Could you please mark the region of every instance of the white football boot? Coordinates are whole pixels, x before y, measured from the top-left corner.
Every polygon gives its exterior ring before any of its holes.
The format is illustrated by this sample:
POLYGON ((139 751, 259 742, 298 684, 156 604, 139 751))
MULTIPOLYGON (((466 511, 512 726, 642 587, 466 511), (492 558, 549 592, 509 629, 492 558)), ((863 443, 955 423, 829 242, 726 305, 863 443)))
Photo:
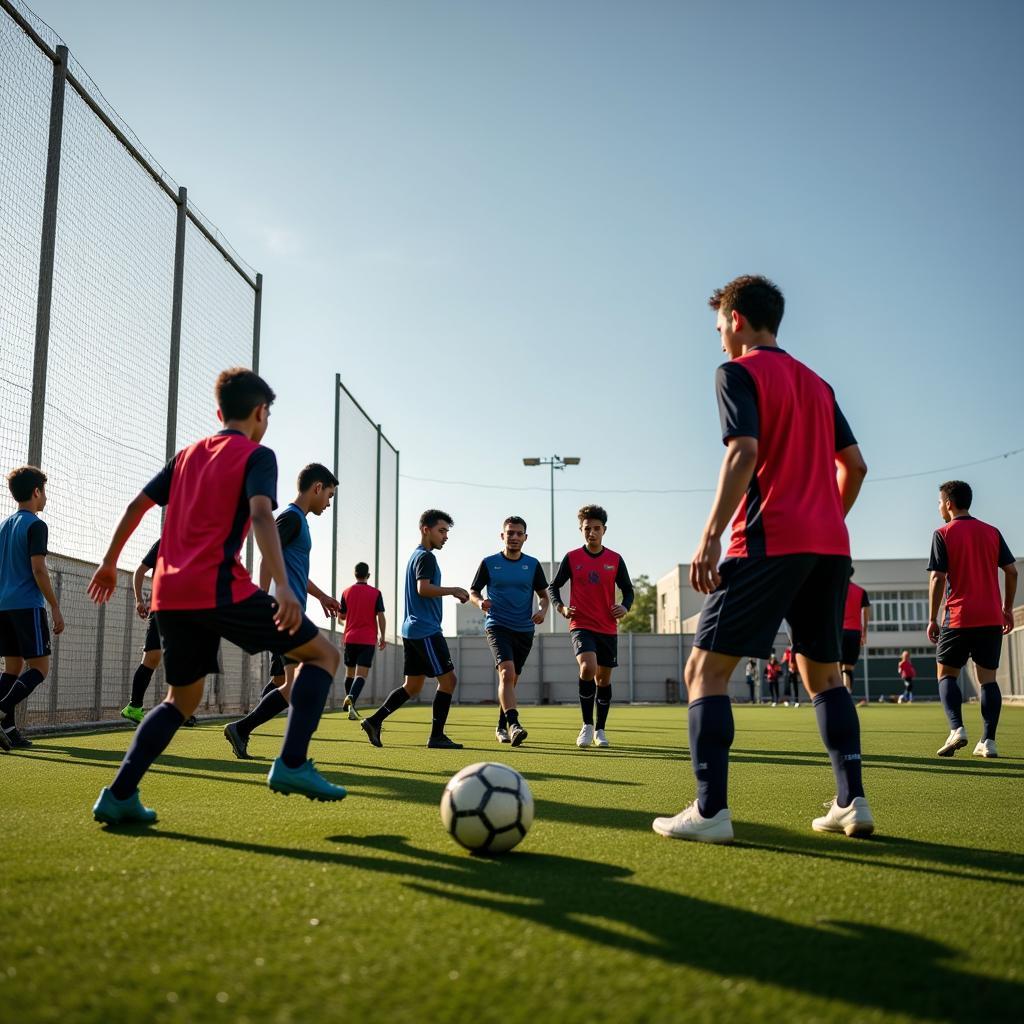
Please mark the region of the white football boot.
POLYGON ((710 818, 701 817, 698 807, 696 800, 673 817, 658 817, 652 823, 653 830, 660 835, 670 838, 718 844, 727 844, 733 842, 734 836, 730 811, 726 807, 710 818))
POLYGON ((960 749, 966 746, 968 742, 967 733, 965 728, 963 726, 951 730, 947 739, 943 745, 937 750, 937 756, 944 757, 952 757, 956 750, 960 749))
POLYGON ((599 728, 595 733, 594 745, 598 747, 609 747, 609 742, 605 730, 599 728))
POLYGON ((865 797, 855 797, 847 808, 840 808, 835 799, 828 805, 829 809, 826 815, 812 820, 812 829, 821 832, 842 832, 851 837, 862 837, 871 835, 874 830, 874 821, 865 797))
POLYGON ((974 749, 973 756, 977 756, 985 758, 995 758, 999 757, 994 740, 980 740, 974 749))
POLYGON ((594 725, 584 724, 579 733, 576 741, 576 745, 581 748, 589 747, 593 743, 594 737, 594 725))

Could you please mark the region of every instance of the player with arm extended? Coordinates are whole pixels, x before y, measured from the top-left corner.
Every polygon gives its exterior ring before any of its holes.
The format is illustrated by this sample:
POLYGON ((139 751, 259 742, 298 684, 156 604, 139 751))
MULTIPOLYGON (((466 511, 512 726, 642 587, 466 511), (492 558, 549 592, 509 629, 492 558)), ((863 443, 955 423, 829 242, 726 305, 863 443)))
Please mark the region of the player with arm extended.
POLYGON ((722 346, 729 359, 716 373, 725 454, 712 507, 689 572, 692 588, 708 595, 685 671, 691 759, 697 785, 697 799, 674 816, 655 819, 653 830, 668 837, 711 842, 732 842, 733 828, 727 801, 728 760, 735 729, 727 684, 741 655, 767 656, 783 618, 788 622, 801 678, 815 709, 820 733, 832 763, 837 792, 827 814, 811 822, 816 831, 843 832, 849 836, 871 834, 874 824, 862 787, 859 720, 839 670, 842 614, 851 561, 845 517, 857 497, 868 468, 829 385, 777 345, 776 337, 785 307, 781 291, 763 276, 737 277, 710 297, 722 346), (722 536, 733 515, 732 532, 727 558, 720 564, 722 536))
POLYGON ((841 667, 844 684, 852 695, 854 678, 854 670, 862 649, 867 641, 867 633, 871 612, 871 602, 865 590, 851 580, 855 570, 851 567, 850 574, 851 578, 847 589, 844 607, 841 659, 841 667))
MULTIPOLYGON (((311 536, 307 518, 310 513, 319 517, 330 507, 338 485, 336 477, 325 465, 311 462, 300 471, 297 481, 298 496, 277 517, 276 524, 290 589, 305 610, 307 595, 319 600, 325 615, 332 616, 338 613, 339 603, 309 579, 311 536)), ((248 759, 247 743, 253 731, 288 708, 297 662, 289 656, 276 652, 272 656, 271 679, 264 688, 259 702, 246 716, 225 726, 223 732, 237 758, 248 759)), ((276 593, 269 562, 264 557, 260 570, 260 588, 274 597, 276 593)))
POLYGON ((998 529, 968 514, 974 497, 971 487, 965 481, 948 481, 940 486, 938 508, 945 525, 934 531, 928 569, 930 573, 928 639, 936 645, 939 693, 951 730, 937 754, 948 758, 968 742, 961 712, 962 698, 958 678, 968 659, 973 660, 980 689, 980 709, 983 722, 983 735, 973 752, 976 757, 993 758, 998 756, 995 740, 1003 700, 996 679, 1001 653, 1002 637, 1014 628, 1013 608, 1018 576, 1015 560, 998 529), (1002 596, 999 589, 998 569, 1004 573, 1002 596), (945 613, 940 626, 939 611, 944 598, 945 613))
POLYGON ((66 626, 50 579, 46 561, 48 550, 48 527, 38 514, 47 506, 46 476, 38 467, 22 466, 8 473, 7 484, 19 509, 0 523, 0 653, 4 660, 4 670, 0 677, 0 753, 33 745, 16 728, 15 710, 44 680, 48 674, 51 649, 49 625, 45 611, 46 603, 50 606, 54 635, 61 634, 66 626))
POLYGON ((461 587, 441 587, 441 570, 434 553, 445 546, 454 521, 449 514, 437 509, 428 509, 419 517, 420 542, 407 563, 405 582, 405 617, 402 628, 404 652, 404 684, 391 692, 380 707, 360 723, 371 744, 381 748, 381 730, 384 720, 421 691, 425 678, 437 678, 437 687, 432 704, 432 728, 426 747, 440 749, 462 749, 462 745, 451 740, 444 732, 457 679, 447 644, 442 632, 442 598, 451 595, 464 605, 469 599, 469 593, 461 587))
POLYGON ((342 709, 347 710, 349 720, 360 720, 355 705, 364 687, 377 650, 385 650, 387 626, 382 592, 369 584, 370 570, 367 562, 358 562, 354 569, 356 582, 348 587, 341 595, 339 617, 344 620, 344 664, 346 668, 345 690, 346 694, 342 709))
POLYGON ((281 752, 267 776, 270 790, 285 794, 296 793, 318 800, 341 800, 347 792, 321 776, 307 756, 310 739, 318 724, 339 659, 337 650, 303 614, 299 599, 291 592, 273 515, 276 503, 277 465, 273 451, 261 445, 275 394, 266 382, 250 369, 235 368, 221 372, 214 388, 222 430, 178 452, 129 505, 115 529, 110 545, 88 588, 96 603, 107 603, 117 586, 117 559, 131 534, 154 504, 167 507, 153 584, 152 605, 161 631, 168 696, 145 716, 110 786, 103 788, 92 812, 96 820, 109 824, 151 823, 157 814, 141 803, 138 783, 201 701, 206 675, 219 671, 219 650, 222 637, 252 654, 266 650, 289 655, 300 662, 292 688, 290 711, 281 752), (277 589, 276 600, 255 586, 239 557, 250 524, 277 589))
POLYGON ((501 534, 502 550, 482 560, 470 588, 471 601, 485 614, 485 634, 494 659, 499 682, 498 691, 500 710, 496 733, 499 742, 519 746, 528 736, 519 719, 515 689, 532 647, 536 625, 543 625, 549 606, 545 574, 538 560, 522 551, 527 535, 527 522, 519 516, 509 516, 504 520, 501 534), (534 608, 534 594, 539 598, 539 610, 534 608))
POLYGON ((612 673, 617 664, 617 622, 629 611, 634 599, 634 589, 622 556, 604 547, 603 540, 607 526, 607 512, 599 505, 585 505, 578 511, 577 518, 585 542, 583 546, 566 554, 548 588, 548 594, 558 613, 569 621, 571 638, 579 669, 578 689, 583 723, 576 741, 577 747, 607 747, 609 743, 605 729, 612 699, 612 673), (560 591, 567 582, 571 582, 569 607, 563 604, 560 591), (616 587, 622 593, 621 601, 616 602, 616 587), (597 713, 595 730, 594 711, 595 701, 597 713))

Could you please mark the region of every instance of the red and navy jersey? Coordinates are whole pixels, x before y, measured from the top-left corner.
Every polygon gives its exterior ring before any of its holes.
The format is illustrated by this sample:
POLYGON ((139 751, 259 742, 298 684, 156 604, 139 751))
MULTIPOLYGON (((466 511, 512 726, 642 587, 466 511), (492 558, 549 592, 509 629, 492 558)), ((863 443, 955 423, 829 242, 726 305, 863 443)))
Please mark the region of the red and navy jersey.
POLYGON ((946 574, 945 611, 943 625, 956 629, 1003 625, 1003 618, 998 569, 1013 562, 1014 558, 998 529, 968 515, 962 515, 934 531, 928 570, 946 574))
POLYGON ((277 464, 273 452, 234 430, 223 430, 180 451, 143 490, 152 501, 167 508, 154 574, 152 608, 156 611, 206 609, 239 603, 258 591, 239 557, 250 523, 249 500, 255 496, 267 496, 276 507, 277 464))
POLYGON ((150 570, 154 570, 157 563, 159 552, 160 539, 158 538, 143 557, 140 564, 150 570))
POLYGON ((571 582, 569 605, 577 609, 570 622, 570 629, 583 629, 602 634, 617 634, 617 620, 611 615, 611 608, 619 602, 628 610, 633 603, 634 591, 626 566, 620 555, 606 548, 594 555, 584 546, 568 553, 563 559, 555 576, 548 587, 549 598, 556 604, 562 603, 560 591, 566 582, 571 582), (622 593, 622 601, 616 602, 616 586, 622 593))
POLYGON ((851 581, 848 586, 845 605, 843 623, 843 629, 861 631, 863 627, 862 618, 862 609, 870 606, 870 601, 865 590, 851 581))
POLYGON ((758 439, 757 466, 733 521, 728 557, 775 556, 800 553, 849 556, 849 539, 836 477, 835 453, 857 443, 829 385, 803 364, 776 347, 759 347, 718 368, 716 384, 724 441, 744 436, 758 439))
POLYGON ((356 582, 344 591, 339 602, 343 613, 345 613, 344 640, 346 644, 375 644, 377 640, 377 632, 376 615, 385 611, 383 599, 381 591, 365 582, 356 582))

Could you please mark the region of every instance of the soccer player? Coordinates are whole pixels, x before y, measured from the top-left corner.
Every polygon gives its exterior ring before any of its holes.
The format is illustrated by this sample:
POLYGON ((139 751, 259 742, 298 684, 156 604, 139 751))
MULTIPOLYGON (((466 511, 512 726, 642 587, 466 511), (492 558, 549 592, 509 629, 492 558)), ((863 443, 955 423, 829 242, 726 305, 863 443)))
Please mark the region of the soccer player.
POLYGON ((786 695, 785 706, 799 707, 799 691, 800 681, 799 672, 792 647, 787 647, 783 655, 783 661, 785 669, 786 695))
POLYGON ((755 659, 752 658, 747 661, 745 669, 745 680, 749 689, 750 697, 750 702, 752 705, 756 703, 757 663, 755 659))
POLYGON ((519 746, 529 735, 519 720, 515 689, 532 647, 536 625, 542 625, 548 612, 547 580, 539 561, 521 550, 527 538, 527 522, 519 516, 510 516, 504 520, 501 535, 503 550, 482 560, 470 588, 471 601, 485 613, 485 634, 494 658, 499 681, 498 691, 500 710, 496 733, 499 742, 519 746), (539 610, 534 609, 534 594, 539 597, 539 610))
POLYGON ((904 650, 902 653, 897 669, 905 691, 899 697, 897 703, 913 703, 913 681, 916 676, 916 671, 910 657, 909 651, 904 650))
POLYGON ((569 620, 572 643, 579 668, 578 689, 583 723, 576 741, 577 747, 607 747, 609 743, 605 729, 612 699, 612 673, 617 664, 617 622, 629 611, 634 599, 634 589, 624 562, 620 555, 602 545, 607 526, 607 512, 599 505, 585 505, 578 511, 577 519, 586 544, 565 555, 548 589, 548 595, 560 615, 569 620), (567 607, 561 600, 561 588, 571 580, 570 603, 567 607), (616 602, 616 586, 622 594, 621 602, 616 602), (595 701, 597 706, 596 731, 594 717, 595 701))
POLYGON ((870 619, 870 600, 865 590, 852 581, 853 571, 851 566, 851 577, 846 594, 844 610, 841 657, 841 669, 847 690, 852 694, 854 678, 854 670, 862 648, 866 644, 868 626, 870 619))
POLYGON ((990 759, 998 756, 995 740, 1002 700, 996 677, 1001 653, 1002 637, 1013 629, 1013 608, 1018 574, 1015 562, 999 530, 969 515, 973 497, 971 486, 962 481, 949 481, 940 485, 938 511, 945 524, 934 532, 928 568, 930 574, 928 639, 936 645, 939 693, 950 727, 949 735, 936 754, 949 758, 968 741, 961 714, 962 695, 957 677, 969 658, 973 660, 980 689, 980 709, 983 722, 983 735, 973 751, 974 755, 990 759), (998 582, 998 568, 1004 573, 1002 602, 998 582), (941 626, 937 616, 944 596, 945 612, 941 626))
POLYGON ((303 614, 301 604, 290 588, 273 515, 276 500, 277 466, 273 451, 261 445, 275 394, 268 384, 250 369, 234 368, 221 372, 214 387, 222 430, 179 451, 128 506, 88 587, 90 596, 98 604, 109 600, 117 585, 117 558, 147 511, 158 504, 167 508, 153 585, 152 604, 161 633, 169 696, 145 716, 110 786, 103 788, 92 812, 96 820, 109 824, 155 822, 157 813, 142 804, 138 788, 142 777, 201 701, 206 675, 218 672, 221 637, 254 654, 265 650, 288 655, 300 662, 292 688, 290 712, 281 753, 268 772, 268 788, 283 794, 298 793, 317 800, 341 800, 347 791, 322 777, 307 757, 309 741, 318 724, 339 659, 338 651, 303 614), (259 547, 277 589, 276 600, 256 587, 238 557, 251 523, 259 547))
POLYGON ((781 666, 777 660, 776 655, 772 652, 765 666, 764 674, 769 690, 771 706, 773 707, 777 706, 779 699, 779 680, 781 673, 781 666))
POLYGON ((812 821, 812 829, 860 836, 873 832, 873 821, 862 787, 859 720, 838 668, 842 614, 851 561, 845 517, 855 501, 868 469, 829 385, 777 345, 776 335, 785 308, 782 292, 765 277, 745 275, 713 293, 709 304, 717 313, 716 327, 729 361, 717 371, 717 391, 726 451, 712 508, 689 570, 692 588, 707 595, 686 670, 690 748, 698 798, 674 816, 655 819, 653 830, 668 837, 717 843, 732 842, 733 830, 727 799, 728 760, 735 729, 727 684, 741 655, 767 656, 783 618, 788 622, 803 684, 813 700, 821 736, 831 758, 837 793, 827 814, 812 821), (734 512, 730 548, 720 566, 721 538, 734 512))
POLYGON ((50 578, 46 562, 48 547, 48 528, 38 514, 47 506, 46 475, 34 466, 22 466, 8 473, 7 484, 19 509, 0 523, 0 654, 4 659, 4 670, 0 677, 0 752, 33 745, 15 727, 15 708, 43 682, 48 672, 51 651, 49 627, 44 606, 49 603, 55 636, 63 632, 65 624, 50 578))
MULTIPOLYGON (((319 600, 325 615, 332 616, 338 613, 341 604, 309 579, 311 540, 307 517, 310 513, 319 517, 329 508, 339 481, 325 465, 311 462, 300 471, 297 481, 298 496, 277 516, 276 525, 290 589, 305 610, 307 594, 319 600)), ((247 742, 254 730, 287 709, 295 674, 296 660, 275 651, 271 666, 271 679, 263 689, 259 703, 243 719, 226 724, 223 731, 236 757, 248 760, 247 742)), ((264 557, 260 571, 260 588, 272 596, 277 596, 268 560, 264 557)))
POLYGON ((405 580, 405 617, 402 628, 404 652, 404 684, 391 692, 380 707, 360 723, 371 744, 381 748, 381 728, 384 720, 421 691, 426 676, 437 679, 437 688, 433 698, 431 733, 426 746, 439 749, 462 749, 462 745, 451 740, 444 731, 457 679, 447 644, 442 632, 442 598, 451 595, 464 605, 470 598, 464 587, 441 587, 441 572, 434 553, 445 546, 454 521, 450 514, 436 509, 429 509, 421 515, 419 522, 421 540, 408 561, 405 580))
POLYGON ((348 710, 349 720, 356 720, 360 717, 354 708, 364 687, 377 650, 384 650, 386 643, 386 624, 385 607, 381 591, 368 583, 370 572, 367 562, 358 562, 354 570, 356 581, 343 592, 340 602, 339 617, 344 620, 344 663, 346 670, 344 710, 348 710))

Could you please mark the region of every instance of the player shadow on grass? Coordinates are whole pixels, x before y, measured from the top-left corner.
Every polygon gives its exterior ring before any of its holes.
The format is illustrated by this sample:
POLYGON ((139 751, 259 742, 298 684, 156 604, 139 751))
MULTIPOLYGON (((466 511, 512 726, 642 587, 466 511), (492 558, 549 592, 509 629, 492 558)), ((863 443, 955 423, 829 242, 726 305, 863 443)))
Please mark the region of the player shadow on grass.
POLYGON ((955 964, 963 952, 922 936, 864 923, 821 919, 817 925, 796 924, 751 911, 631 882, 632 871, 618 865, 555 855, 520 851, 497 860, 417 849, 400 836, 329 837, 328 842, 354 848, 350 851, 301 849, 154 830, 147 837, 309 862, 349 871, 354 869, 392 876, 422 895, 528 922, 616 950, 730 978, 740 978, 846 1004, 961 1024, 978 1020, 1011 1020, 1024 997, 1024 986, 1008 979, 986 978, 960 971, 955 964), (779 951, 779 956, 764 957, 765 949, 779 951))

